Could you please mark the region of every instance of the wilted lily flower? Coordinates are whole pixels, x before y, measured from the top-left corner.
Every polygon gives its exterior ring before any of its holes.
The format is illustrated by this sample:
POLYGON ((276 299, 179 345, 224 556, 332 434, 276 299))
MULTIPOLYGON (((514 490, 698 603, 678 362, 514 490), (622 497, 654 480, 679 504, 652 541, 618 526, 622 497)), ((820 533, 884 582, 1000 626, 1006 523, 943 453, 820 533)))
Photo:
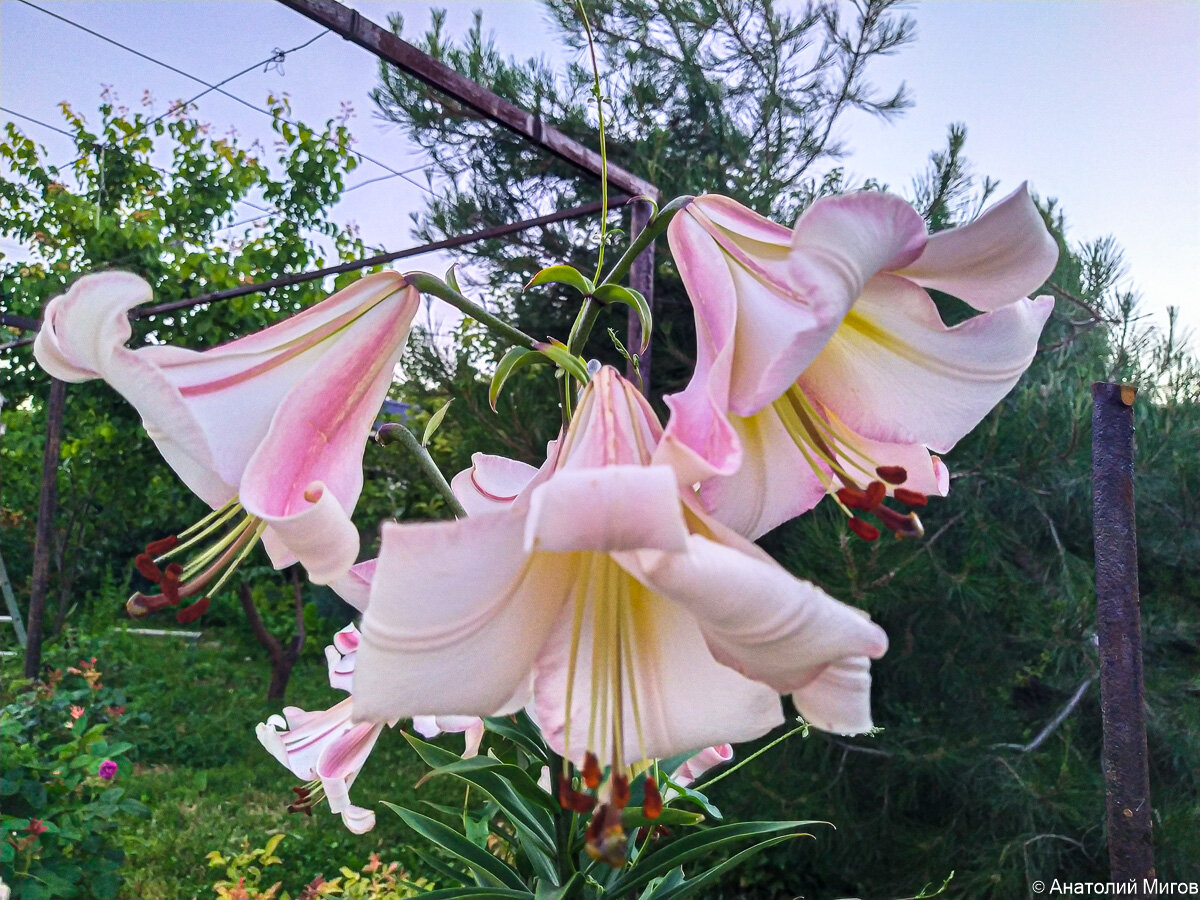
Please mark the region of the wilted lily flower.
POLYGON ((202 352, 164 345, 127 349, 131 331, 127 311, 152 299, 151 286, 131 273, 109 272, 83 277, 65 294, 50 300, 34 347, 37 360, 51 375, 74 383, 102 377, 140 412, 147 432, 171 467, 214 512, 193 527, 150 545, 138 559, 138 570, 161 586, 162 595, 133 595, 128 608, 136 616, 192 598, 196 601, 179 615, 189 622, 260 539, 277 568, 301 561, 314 583, 326 583, 345 574, 358 555, 359 539, 349 517, 362 488, 362 448, 389 385, 420 299, 398 273, 372 274, 304 311, 259 332, 202 352))
MULTIPOLYGON (((349 790, 382 732, 383 723, 353 722, 354 697, 348 697, 329 709, 314 713, 294 707, 284 708, 283 716, 275 715, 256 727, 257 739, 274 757, 305 783, 292 789, 297 799, 288 807, 289 811, 311 814, 312 808, 324 798, 328 798, 330 811, 341 814, 343 822, 350 831, 361 835, 375 826, 374 811, 350 803, 349 790)), ((331 687, 349 691, 354 671, 359 635, 357 628, 352 624, 336 633, 333 645, 325 647, 331 687)))
POLYGON ((926 495, 946 493, 949 473, 935 454, 948 451, 1004 397, 1031 362, 1042 327, 1053 309, 1053 298, 1026 299, 1052 272, 1059 251, 1024 185, 967 226, 930 235, 917 212, 899 197, 867 192, 819 199, 787 230, 723 196, 701 195, 675 218, 668 229, 672 252, 695 308, 698 354, 694 378, 682 393, 666 398, 672 413, 665 440, 689 479, 701 482, 707 508, 741 533, 753 538, 814 506, 826 494, 834 495, 859 536, 873 540, 880 531, 859 515, 869 512, 896 535, 919 535, 919 521, 882 504, 888 494, 907 507, 924 505, 926 495), (925 287, 956 296, 982 313, 952 327, 946 327, 925 287))
MULTIPOLYGON (((612 813, 628 799, 628 768, 637 759, 669 756, 692 748, 757 737, 784 721, 778 694, 790 691, 799 710, 817 727, 850 734, 870 728, 868 660, 886 652, 886 636, 867 616, 788 574, 762 551, 701 512, 690 490, 681 491, 675 470, 654 460, 662 429, 644 398, 611 368, 603 368, 584 390, 574 420, 538 473, 509 465, 499 472, 493 457, 479 457, 465 481, 497 507, 454 522, 384 525, 380 554, 362 627, 354 685, 356 718, 376 722, 432 712, 441 715, 493 715, 530 705, 551 747, 582 768, 586 787, 600 786, 600 758, 612 767, 595 817, 597 853, 611 843, 612 813)), ((574 809, 595 803, 565 783, 559 797, 574 809)))

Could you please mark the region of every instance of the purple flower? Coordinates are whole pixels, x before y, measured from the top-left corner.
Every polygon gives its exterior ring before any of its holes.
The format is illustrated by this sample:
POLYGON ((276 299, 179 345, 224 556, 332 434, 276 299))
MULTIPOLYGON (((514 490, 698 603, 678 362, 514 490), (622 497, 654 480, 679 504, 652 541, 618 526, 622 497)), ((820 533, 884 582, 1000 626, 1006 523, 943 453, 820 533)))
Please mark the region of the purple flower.
POLYGON ((110 780, 114 778, 118 770, 118 766, 116 762, 111 760, 105 760, 99 765, 98 774, 101 778, 110 780))

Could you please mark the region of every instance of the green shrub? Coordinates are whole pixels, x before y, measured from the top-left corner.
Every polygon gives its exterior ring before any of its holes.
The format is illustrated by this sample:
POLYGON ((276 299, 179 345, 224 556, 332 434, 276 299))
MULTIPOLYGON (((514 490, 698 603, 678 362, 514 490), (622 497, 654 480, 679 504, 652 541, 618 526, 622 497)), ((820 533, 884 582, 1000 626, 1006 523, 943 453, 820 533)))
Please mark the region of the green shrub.
POLYGON ((115 897, 121 882, 118 869, 125 857, 119 841, 120 816, 140 816, 149 812, 141 802, 125 797, 125 789, 116 785, 133 769, 124 757, 133 745, 115 738, 125 709, 123 693, 103 687, 94 656, 67 670, 55 669, 45 683, 24 683, 17 694, 0 711, 0 734, 4 747, 0 784, 2 841, 0 845, 0 875, 20 898, 69 897, 115 897))

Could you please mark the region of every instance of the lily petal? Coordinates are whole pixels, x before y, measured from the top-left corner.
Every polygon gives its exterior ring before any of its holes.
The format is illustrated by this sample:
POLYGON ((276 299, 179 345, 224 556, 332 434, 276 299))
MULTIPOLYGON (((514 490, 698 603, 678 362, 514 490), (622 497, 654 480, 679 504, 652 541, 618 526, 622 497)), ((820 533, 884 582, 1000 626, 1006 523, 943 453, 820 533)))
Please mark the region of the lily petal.
POLYGON ((911 264, 893 272, 923 286, 950 294, 985 312, 996 310, 1030 294, 1041 286, 1054 270, 1059 251, 1024 182, 1017 190, 991 207, 975 220, 964 226, 939 232, 931 236, 921 256, 911 264))
POLYGON ((933 302, 924 291, 906 279, 885 275, 872 280, 843 326, 798 381, 804 392, 834 412, 849 428, 874 440, 902 444, 921 443, 938 452, 945 452, 966 434, 1009 392, 1033 358, 1042 327, 1053 309, 1053 299, 1023 300, 948 328, 942 322, 933 302))
POLYGON ((533 466, 501 456, 476 453, 472 455, 472 466, 455 475, 451 482, 452 489, 469 516, 473 516, 508 508, 520 493, 525 489, 539 471, 533 466))
POLYGON ((731 475, 706 481, 701 488, 701 496, 708 511, 735 531, 753 540, 784 522, 813 508, 826 494, 825 486, 784 428, 774 410, 769 407, 750 417, 730 416, 729 422, 743 449, 743 465, 731 475))
POLYGON ((712 768, 730 762, 734 755, 733 747, 726 743, 720 745, 709 747, 699 752, 687 760, 671 774, 670 780, 683 787, 688 787, 712 768))
POLYGON ((609 551, 650 548, 679 552, 686 548, 687 532, 682 516, 675 473, 667 466, 614 465, 601 468, 562 470, 532 491, 525 535, 525 549, 550 551, 597 550, 609 551))
POLYGON ((869 732, 873 727, 870 710, 870 662, 866 656, 844 658, 823 667, 812 681, 792 693, 792 699, 797 709, 810 725, 828 732, 849 735, 869 732))
POLYGON ((510 511, 450 522, 383 526, 380 559, 363 625, 355 681, 356 715, 363 719, 404 718, 425 714, 490 715, 509 704, 521 687, 564 602, 572 578, 572 557, 544 554, 531 561, 524 550, 524 514, 510 511))
MULTIPOLYGON (((625 760, 673 755, 684 749, 721 740, 741 741, 762 735, 784 721, 777 692, 716 662, 706 648, 705 639, 693 618, 663 596, 655 596, 622 572, 633 594, 632 650, 621 718, 625 723, 621 753, 625 760)), ((615 712, 597 724, 597 734, 589 734, 594 692, 606 687, 593 684, 594 614, 589 608, 582 616, 570 706, 567 702, 574 618, 572 604, 567 604, 536 666, 534 685, 537 717, 549 746, 579 765, 590 747, 604 752, 613 745, 615 712)))
POLYGON ((811 584, 797 580, 778 565, 772 565, 727 545, 693 534, 689 554, 645 553, 620 555, 621 563, 652 589, 671 597, 697 620, 713 656, 719 662, 782 693, 805 687, 826 665, 849 656, 881 657, 887 650, 887 635, 861 611, 841 603, 811 584))

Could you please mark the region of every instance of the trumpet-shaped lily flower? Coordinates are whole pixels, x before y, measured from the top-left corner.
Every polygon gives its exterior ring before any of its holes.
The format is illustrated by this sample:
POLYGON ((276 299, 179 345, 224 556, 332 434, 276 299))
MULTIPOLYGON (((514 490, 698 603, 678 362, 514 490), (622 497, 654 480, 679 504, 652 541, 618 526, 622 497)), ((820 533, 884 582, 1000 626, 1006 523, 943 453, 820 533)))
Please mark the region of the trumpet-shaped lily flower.
POLYGON ((1054 305, 1051 297, 1025 298, 1045 281, 1056 263, 1057 247, 1024 186, 966 226, 930 235, 914 209, 896 196, 867 192, 819 199, 787 230, 723 196, 699 196, 669 225, 669 243, 696 312, 698 366, 686 390, 666 399, 672 412, 665 439, 686 479, 703 482, 702 495, 709 511, 744 535, 755 537, 814 506, 826 494, 836 495, 856 534, 872 540, 880 531, 858 515, 869 511, 898 536, 920 534, 919 520, 882 504, 888 494, 907 506, 923 506, 927 494, 944 495, 950 476, 936 454, 948 451, 1004 397, 1031 362, 1041 330, 1054 305), (981 313, 955 326, 946 327, 925 287, 955 295, 981 313))
MULTIPOLYGON (((779 693, 789 693, 817 727, 851 734, 870 728, 868 660, 886 652, 886 635, 867 616, 788 574, 757 547, 705 515, 671 467, 654 460, 662 429, 645 399, 611 368, 602 368, 582 394, 574 420, 535 476, 527 469, 492 465, 493 458, 477 457, 471 473, 456 480, 492 497, 493 507, 455 522, 386 525, 363 624, 354 685, 356 718, 380 721, 432 712, 441 715, 491 715, 529 706, 553 749, 583 768, 589 789, 599 784, 597 760, 605 758, 613 765, 603 813, 596 814, 604 829, 627 797, 629 766, 639 758, 668 756, 691 748, 758 737, 783 721, 779 693)), ((565 805, 581 800, 567 785, 559 794, 565 805)))
MULTIPOLYGON (((171 467, 214 512, 194 528, 152 544, 138 560, 138 569, 162 586, 162 595, 131 597, 130 612, 140 614, 215 590, 260 538, 277 568, 301 561, 314 583, 326 583, 345 575, 357 556, 360 540, 349 518, 362 488, 362 449, 391 379, 420 300, 416 291, 397 272, 371 275, 294 316, 259 332, 202 352, 166 345, 126 348, 131 332, 128 310, 153 298, 149 284, 129 273, 109 272, 83 277, 65 294, 50 300, 35 346, 35 358, 51 375, 74 383, 102 377, 140 412, 147 432, 171 467), (174 556, 189 561, 166 564, 174 556)), ((187 608, 202 611, 206 598, 187 608)))
MULTIPOLYGON (((304 783, 293 789, 297 798, 288 811, 311 813, 314 806, 326 797, 332 812, 341 814, 343 822, 350 831, 360 834, 372 829, 376 820, 373 811, 350 803, 349 790, 369 755, 383 728, 383 723, 356 723, 353 719, 353 697, 348 697, 329 709, 313 713, 294 707, 285 708, 282 716, 274 715, 255 729, 258 740, 274 757, 304 783)), ((360 635, 353 623, 337 633, 333 645, 325 647, 331 687, 350 691, 360 635)))

